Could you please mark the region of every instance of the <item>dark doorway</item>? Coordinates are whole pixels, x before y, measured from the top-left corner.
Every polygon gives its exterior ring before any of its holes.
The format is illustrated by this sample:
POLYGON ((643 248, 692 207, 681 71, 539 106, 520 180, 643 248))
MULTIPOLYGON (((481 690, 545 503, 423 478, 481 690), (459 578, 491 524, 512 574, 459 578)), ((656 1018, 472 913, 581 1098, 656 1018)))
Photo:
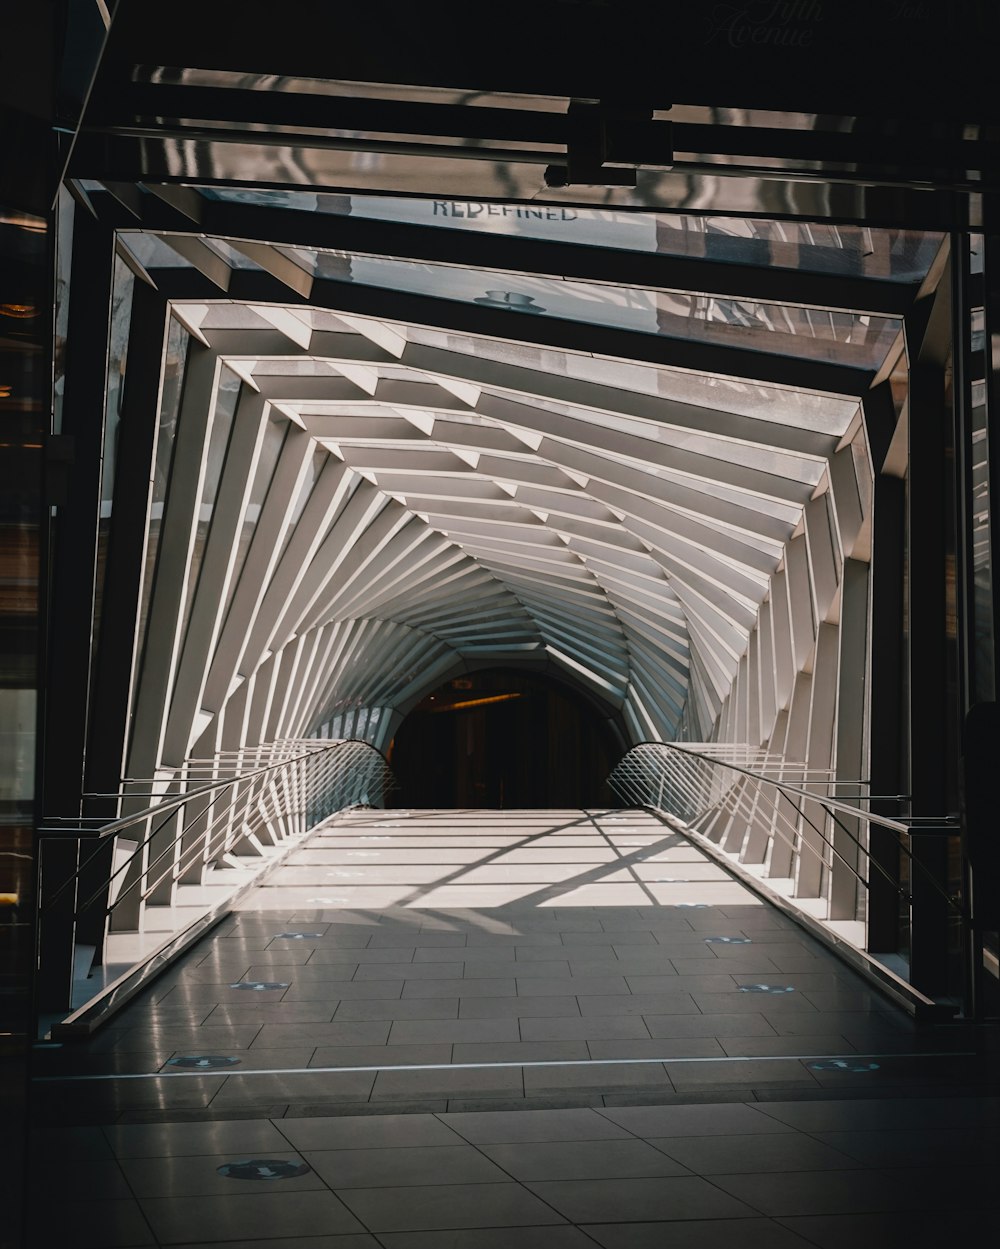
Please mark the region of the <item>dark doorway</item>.
POLYGON ((393 806, 416 808, 520 808, 585 807, 616 805, 605 781, 620 754, 610 727, 590 702, 561 683, 545 676, 510 669, 488 669, 447 682, 417 705, 405 719, 386 754, 401 787, 392 797, 393 806))

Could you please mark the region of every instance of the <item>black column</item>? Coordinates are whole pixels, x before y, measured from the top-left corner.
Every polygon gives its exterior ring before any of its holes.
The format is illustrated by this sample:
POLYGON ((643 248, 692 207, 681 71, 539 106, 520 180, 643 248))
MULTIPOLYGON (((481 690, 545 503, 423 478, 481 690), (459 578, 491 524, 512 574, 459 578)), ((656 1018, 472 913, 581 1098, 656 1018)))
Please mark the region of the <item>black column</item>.
POLYGON ((45 728, 43 794, 46 815, 80 816, 90 671, 97 531, 100 508, 108 329, 114 261, 114 233, 82 210, 75 217, 70 317, 67 339, 62 435, 71 445, 72 456, 65 497, 58 506, 53 524, 52 562, 50 579, 51 621, 49 633, 48 716, 45 728))
MULTIPOLYGON (((885 472, 885 461, 896 426, 897 411, 888 379, 870 392, 863 404, 874 475, 872 558, 871 688, 870 701, 870 792, 874 794, 896 794, 908 792, 906 736, 904 593, 905 513, 906 490, 903 478, 885 472)), ((873 825, 869 833, 868 950, 879 953, 897 953, 900 946, 900 852, 898 835, 873 825)), ((900 811, 898 802, 871 802, 872 814, 898 818, 900 811)))
MULTIPOLYGON (((946 273, 934 292, 918 302, 905 328, 910 361, 907 549, 910 731, 909 738, 911 815, 919 819, 940 818, 957 809, 958 713, 956 656, 957 640, 955 589, 955 462, 950 381, 952 324, 950 274, 946 273)), ((949 949, 954 937, 949 928, 952 912, 944 895, 949 883, 948 841, 940 835, 928 834, 911 837, 910 977, 914 986, 930 996, 947 994, 949 987, 949 949)))

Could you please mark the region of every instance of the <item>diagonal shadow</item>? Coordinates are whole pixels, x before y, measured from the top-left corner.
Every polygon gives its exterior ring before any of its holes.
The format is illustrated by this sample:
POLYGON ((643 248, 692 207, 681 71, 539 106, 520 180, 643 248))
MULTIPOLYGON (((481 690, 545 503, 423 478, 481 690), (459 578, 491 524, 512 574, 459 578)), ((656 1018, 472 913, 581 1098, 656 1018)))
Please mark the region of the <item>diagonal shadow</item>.
MULTIPOLYGON (((515 902, 504 906, 522 906, 533 901, 536 907, 543 907, 571 889, 600 882, 610 874, 626 869, 631 872, 633 881, 645 894, 653 906, 661 906, 646 883, 634 871, 635 867, 663 850, 691 844, 678 833, 672 832, 649 845, 636 848, 632 854, 624 855, 610 840, 610 834, 600 827, 595 816, 586 811, 581 811, 581 817, 561 824, 555 824, 504 846, 495 848, 490 854, 472 864, 464 864, 430 882, 414 886, 409 893, 393 903, 393 908, 415 907, 421 898, 446 885, 460 883, 468 872, 492 865, 511 851, 527 848, 558 833, 589 826, 596 830, 618 857, 607 863, 593 865, 587 870, 560 882, 547 883, 534 889, 529 888, 515 902)), ((464 810, 441 812, 441 816, 475 815, 483 812, 464 810)), ((491 907, 483 909, 497 910, 503 908, 491 907)), ((460 909, 476 910, 475 906, 460 909)), ((435 913, 430 907, 425 913, 435 913)), ((640 817, 645 812, 635 812, 640 817)))

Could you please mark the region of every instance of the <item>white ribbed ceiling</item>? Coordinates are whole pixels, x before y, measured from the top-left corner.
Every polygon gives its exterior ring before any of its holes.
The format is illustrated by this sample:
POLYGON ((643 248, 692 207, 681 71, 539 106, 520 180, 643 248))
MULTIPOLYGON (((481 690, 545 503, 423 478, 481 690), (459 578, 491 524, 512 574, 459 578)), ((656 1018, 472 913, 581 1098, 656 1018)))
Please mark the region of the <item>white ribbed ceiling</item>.
POLYGON ((125 232, 119 240, 133 271, 198 270, 220 287, 217 298, 172 300, 172 314, 214 370, 198 401, 208 409, 201 473, 212 473, 211 429, 228 393, 235 414, 224 465, 217 475, 213 527, 253 533, 248 559, 224 564, 226 582, 189 587, 186 620, 198 620, 197 599, 204 600, 200 642, 175 634, 179 663, 167 738, 182 755, 229 712, 241 718, 243 738, 357 732, 384 746, 410 707, 447 678, 475 666, 544 664, 597 700, 632 740, 712 735, 771 588, 812 501, 830 495, 829 544, 845 557, 831 463, 855 442, 850 507, 862 517, 867 463, 858 396, 643 362, 533 342, 549 312, 524 303, 503 310, 506 338, 427 326, 408 318, 340 311, 310 303, 314 280, 333 270, 337 280, 379 289, 391 309, 391 287, 503 308, 502 296, 530 290, 564 319, 670 336, 684 317, 688 336, 704 342, 875 371, 897 341, 898 321, 857 313, 599 285, 464 268, 443 276, 428 265, 201 236, 125 232), (230 298, 231 275, 248 270, 281 283, 297 297, 284 303, 230 298), (523 343, 508 335, 515 321, 526 329, 523 343))

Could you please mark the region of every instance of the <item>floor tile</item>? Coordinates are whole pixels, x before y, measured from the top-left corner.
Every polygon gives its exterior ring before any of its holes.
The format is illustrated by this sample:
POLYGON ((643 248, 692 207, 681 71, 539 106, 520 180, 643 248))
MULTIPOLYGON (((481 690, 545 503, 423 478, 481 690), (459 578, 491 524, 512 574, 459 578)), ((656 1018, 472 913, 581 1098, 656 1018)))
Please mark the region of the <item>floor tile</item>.
POLYGON ((452 1062, 452 1044, 444 1043, 436 1045, 391 1045, 361 1047, 345 1046, 319 1047, 313 1053, 307 1065, 313 1067, 349 1067, 354 1066, 367 1067, 417 1065, 434 1065, 452 1062))
MULTIPOLYGON (((720 1249, 814 1249, 813 1242, 804 1239, 793 1231, 767 1218, 756 1217, 719 1220, 701 1220, 691 1223, 609 1223, 584 1226, 583 1231, 604 1249, 720 1249)), ((880 1249, 891 1249, 886 1241, 880 1249)))
POLYGON ((581 1015, 590 1016, 697 1014, 701 1008, 688 993, 667 993, 658 994, 634 994, 627 996, 587 996, 579 998, 581 1015))
POLYGON ((92 1152, 88 1149, 68 1150, 48 1147, 40 1148, 27 1164, 26 1175, 26 1187, 30 1204, 37 1202, 47 1203, 51 1199, 54 1183, 54 1173, 58 1175, 58 1186, 61 1200, 94 1201, 128 1201, 134 1196, 122 1168, 120 1160, 115 1158, 109 1150, 92 1152))
POLYGON ((524 1085, 520 1067, 508 1068, 470 1068, 457 1067, 419 1070, 383 1070, 376 1077, 371 1094, 372 1100, 396 1098, 418 1099, 423 1097, 518 1096, 523 1095, 524 1085))
POLYGON ((671 1105, 606 1109, 601 1112, 603 1116, 636 1135, 648 1138, 674 1136, 727 1136, 737 1134, 760 1134, 794 1130, 753 1106, 735 1104, 709 1105, 671 1105))
POLYGON ((778 1122, 806 1131, 894 1130, 973 1127, 980 1126, 995 1128, 1000 1121, 1000 1097, 862 1099, 806 1102, 774 1102, 761 1107, 761 1113, 778 1122))
MULTIPOLYGON (((301 1047, 283 1047, 269 1050, 263 1047, 244 1050, 230 1049, 229 1054, 221 1057, 232 1057, 238 1059, 238 1063, 233 1066, 233 1072, 240 1072, 307 1067, 314 1052, 312 1045, 301 1047)), ((189 1050, 175 1052, 173 1057, 198 1056, 189 1050)), ((167 1072, 177 1070, 177 1067, 168 1063, 162 1067, 167 1072)))
POLYGON ((711 1086, 748 1087, 773 1084, 796 1085, 815 1090, 820 1086, 805 1064, 793 1059, 775 1058, 748 1059, 742 1058, 725 1058, 717 1060, 678 1060, 665 1062, 665 1071, 678 1090, 711 1086))
POLYGON ((558 1224, 566 1221, 552 1207, 516 1183, 420 1186, 371 1189, 338 1190, 345 1203, 366 1226, 375 1233, 457 1228, 490 1228, 558 1224))
POLYGON ((634 1221, 745 1217, 754 1213, 753 1207, 720 1190, 713 1184, 699 1177, 675 1177, 529 1182, 526 1186, 572 1222, 581 1223, 628 1219, 634 1221))
POLYGON ((228 1077, 213 1102, 213 1106, 224 1107, 247 1104, 278 1103, 368 1100, 376 1077, 375 1072, 318 1072, 305 1074, 296 1072, 228 1077))
POLYGON ((666 1059, 672 1057, 725 1057, 725 1051, 719 1041, 711 1037, 695 1038, 616 1039, 587 1041, 591 1059, 666 1059))
POLYGON ((353 977, 355 981, 401 979, 406 983, 416 980, 433 979, 444 979, 451 980, 462 979, 461 964, 438 962, 407 963, 389 962, 372 962, 358 965, 353 977))
POLYGON ((318 1002, 308 1003, 283 1003, 244 1005, 236 1004, 222 1004, 215 1006, 205 1020, 206 1025, 224 1024, 235 1025, 244 1024, 283 1023, 287 1024, 306 1023, 323 1023, 331 1021, 335 1007, 331 1003, 318 1002))
POLYGON ((327 1023, 281 1024, 267 1023, 262 1025, 254 1041, 253 1048, 268 1049, 276 1048, 346 1044, 384 1044, 389 1034, 390 1024, 385 1021, 344 1021, 338 1019, 327 1023))
POLYGON ((543 1018, 579 1016, 580 1010, 577 998, 565 996, 541 997, 534 996, 495 998, 491 997, 462 999, 459 1012, 461 1018, 473 1019, 504 1018, 543 1018))
MULTIPOLYGON (((356 1233, 357 1234, 335 1235, 299 1236, 258 1239, 246 1242, 247 1249, 380 1249, 379 1242, 368 1233, 356 1233)), ((175 1249, 217 1249, 218 1242, 201 1242, 178 1245, 175 1249)))
POLYGON ((210 1242, 237 1242, 242 1245, 264 1238, 362 1232, 367 1230, 334 1194, 327 1191, 242 1193, 225 1196, 146 1199, 139 1204, 163 1244, 174 1244, 198 1238, 210 1242))
POLYGON ((439 998, 396 1000, 392 999, 342 1002, 337 1006, 334 1016, 334 1022, 351 1021, 360 1021, 456 1019, 458 1015, 460 1001, 456 998, 439 998))
POLYGON ((553 996, 558 994, 579 996, 629 994, 630 990, 623 974, 615 976, 573 976, 566 979, 551 979, 543 977, 517 977, 517 996, 553 996))
POLYGON ((387 964, 394 965, 412 965, 416 951, 414 946, 407 946, 364 948, 346 948, 339 944, 331 949, 324 946, 316 948, 308 958, 308 967, 335 966, 347 964, 374 966, 387 964))
POLYGON ((151 1246, 157 1243, 138 1203, 131 1200, 78 1200, 48 1201, 42 1206, 33 1207, 26 1211, 24 1249, 88 1249, 135 1249, 140 1246, 151 1246))
POLYGON ((837 1035, 810 1034, 796 1037, 752 1036, 722 1037, 720 1043, 726 1054, 733 1057, 774 1056, 812 1056, 851 1055, 855 1049, 842 1037, 837 1035))
MULTIPOLYGON (((466 947, 438 947, 428 946, 415 949, 414 963, 435 962, 456 963, 471 967, 483 963, 498 963, 509 964, 515 960, 516 947, 510 946, 480 947, 476 948, 466 947)), ((554 956, 559 957, 559 951, 554 949, 554 956)))
POLYGON ((929 1164, 960 1165, 1000 1160, 1000 1119, 992 1129, 919 1129, 816 1132, 812 1134, 817 1140, 862 1163, 883 1168, 929 1164))
POLYGON ((525 1041, 590 1040, 615 1039, 649 1039, 649 1032, 641 1016, 621 1017, 523 1018, 520 1023, 520 1034, 525 1041))
POLYGON ((500 1019, 489 1018, 485 1019, 398 1020, 392 1023, 389 1039, 391 1044, 481 1042, 515 1042, 520 1039, 517 1018, 500 1019))
POLYGON ((747 1203, 761 1213, 772 1217, 814 1214, 856 1213, 912 1209, 912 1194, 887 1172, 860 1170, 833 1170, 773 1173, 715 1174, 711 1180, 718 1188, 747 1203))
POLYGON ((575 1089, 593 1089, 607 1092, 628 1088, 658 1089, 664 1092, 672 1092, 673 1086, 662 1065, 654 1062, 628 1063, 592 1063, 524 1068, 524 1086, 526 1095, 575 1089))
POLYGON ((180 1122, 148 1124, 118 1124, 106 1126, 104 1132, 112 1148, 120 1158, 165 1158, 224 1153, 241 1149, 257 1152, 288 1149, 288 1143, 283 1134, 267 1119, 242 1119, 237 1121, 180 1122))
POLYGON ((328 980, 323 979, 312 982, 304 980, 295 980, 285 992, 283 1000, 294 1001, 327 1000, 331 1001, 361 999, 399 998, 402 992, 404 982, 400 979, 381 981, 374 981, 328 980))
POLYGON ((443 1146, 431 1147, 424 1145, 417 1147, 307 1151, 304 1157, 331 1189, 397 1187, 412 1185, 510 1182, 508 1172, 471 1145, 443 1146))
POLYGON ((408 980, 403 984, 402 999, 443 997, 476 998, 487 998, 491 999, 517 996, 517 986, 514 978, 509 975, 505 978, 488 978, 434 979, 425 981, 408 980))
POLYGON ((607 1117, 587 1108, 570 1109, 501 1111, 480 1113, 450 1113, 442 1120, 458 1134, 473 1144, 500 1144, 526 1142, 595 1141, 627 1139, 630 1134, 607 1117))
POLYGON ((589 1140, 552 1143, 529 1143, 482 1145, 481 1150, 518 1181, 641 1177, 685 1174, 686 1167, 640 1140, 589 1140))
POLYGON ((488 1042, 456 1044, 453 1048, 453 1061, 457 1063, 492 1062, 511 1062, 588 1061, 591 1057, 586 1041, 554 1041, 550 1042, 488 1042))
POLYGON ((280 1120, 280 1134, 297 1150, 304 1152, 312 1150, 353 1150, 416 1147, 458 1146, 465 1143, 464 1139, 433 1114, 402 1114, 380 1113, 376 1115, 327 1118, 284 1118, 280 1120))
POLYGON ((695 1173, 702 1175, 846 1169, 861 1165, 843 1152, 798 1133, 747 1133, 733 1136, 678 1136, 666 1138, 646 1137, 650 1144, 661 1150, 695 1173))
POLYGON ((982 1242, 983 1219, 982 1212, 956 1207, 945 1211, 923 1211, 919 1213, 896 1211, 889 1213, 828 1215, 781 1218, 780 1224, 805 1238, 809 1244, 824 1249, 920 1249, 924 1246, 971 1245, 982 1242))
MULTIPOLYGON (((475 1228, 449 1231, 445 1237, 440 1231, 423 1232, 381 1233, 379 1240, 384 1249, 511 1249, 511 1232, 506 1228, 475 1228)), ((576 1228, 565 1225, 533 1227, 518 1226, 516 1234, 516 1249, 593 1249, 594 1241, 576 1228)))
MULTIPOLYGON (((215 1195, 228 1197, 234 1194, 259 1194, 263 1184, 270 1182, 232 1177, 219 1173, 219 1168, 233 1162, 254 1159, 289 1162, 302 1166, 303 1158, 287 1149, 260 1151, 242 1147, 219 1154, 149 1158, 123 1158, 121 1164, 136 1197, 140 1199, 215 1195)), ((311 1169, 304 1174, 269 1183, 280 1186, 281 1192, 323 1189, 326 1185, 311 1169)))

